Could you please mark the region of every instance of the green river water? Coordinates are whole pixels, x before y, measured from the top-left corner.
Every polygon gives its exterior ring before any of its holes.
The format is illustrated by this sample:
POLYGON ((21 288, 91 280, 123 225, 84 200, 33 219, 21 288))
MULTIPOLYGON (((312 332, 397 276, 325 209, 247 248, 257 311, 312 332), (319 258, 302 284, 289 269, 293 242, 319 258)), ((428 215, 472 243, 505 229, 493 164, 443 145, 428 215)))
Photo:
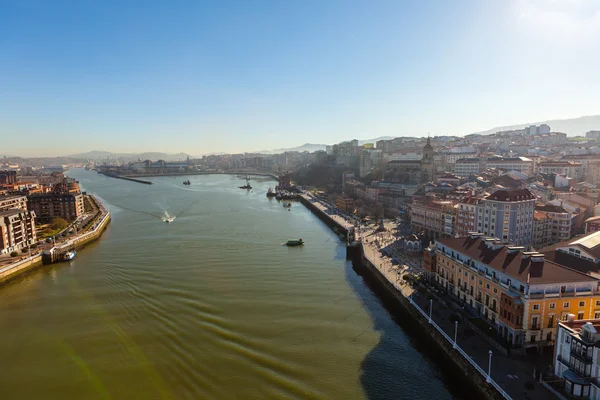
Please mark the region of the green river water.
POLYGON ((462 397, 461 390, 436 363, 435 352, 420 344, 417 336, 406 334, 345 257, 345 247, 331 230, 301 204, 295 202, 289 211, 265 194, 272 181, 251 180, 253 191, 238 189, 245 181, 234 176, 222 175, 148 178, 155 184, 147 185, 104 177, 88 170, 71 170, 69 175, 79 180, 84 190, 100 196, 114 218, 101 240, 79 251, 74 262, 49 265, 0 288, 0 399, 401 399, 462 397), (288 238, 303 238, 307 245, 295 249, 281 246, 288 238), (165 212, 177 217, 172 224, 161 222, 165 212), (184 187, 182 181, 189 178, 192 186, 184 187))

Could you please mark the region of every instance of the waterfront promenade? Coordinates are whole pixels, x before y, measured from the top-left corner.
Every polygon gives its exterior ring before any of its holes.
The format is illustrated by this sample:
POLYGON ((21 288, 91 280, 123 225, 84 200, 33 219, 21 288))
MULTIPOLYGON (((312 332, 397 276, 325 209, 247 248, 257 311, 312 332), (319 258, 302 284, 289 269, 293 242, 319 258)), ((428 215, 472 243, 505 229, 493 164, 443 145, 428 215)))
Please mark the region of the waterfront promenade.
POLYGON ((525 356, 509 356, 501 354, 489 341, 491 339, 472 333, 465 323, 454 324, 448 317, 460 314, 461 310, 451 302, 443 301, 428 288, 407 282, 403 277, 408 274, 412 277, 425 276, 425 272, 422 267, 422 257, 412 257, 400 252, 393 252, 393 257, 387 256, 381 250, 392 247, 397 239, 393 232, 395 224, 391 222, 385 222, 385 230, 379 230, 379 225, 375 226, 358 225, 332 210, 330 204, 324 203, 309 195, 304 195, 318 209, 327 215, 340 227, 355 227, 355 240, 362 249, 363 255, 377 270, 403 297, 410 298, 410 302, 435 323, 436 329, 442 331, 447 339, 452 342, 456 336, 457 351, 455 356, 468 358, 470 363, 475 364, 482 375, 486 378, 490 360, 489 350, 492 350, 491 363, 491 379, 505 398, 539 400, 553 398, 552 394, 538 382, 533 379, 534 368, 542 369, 548 366, 542 363, 535 365, 525 356), (399 264, 394 265, 392 258, 401 260, 399 264), (431 314, 429 314, 430 303, 433 305, 431 314))
POLYGON ((71 229, 77 226, 83 228, 71 237, 64 237, 53 243, 45 243, 35 249, 29 251, 27 254, 17 258, 7 258, 0 265, 0 285, 20 275, 28 272, 42 264, 43 254, 52 251, 63 252, 86 244, 99 238, 110 221, 110 214, 98 199, 92 196, 86 197, 91 203, 94 210, 91 213, 87 213, 66 229, 71 229))

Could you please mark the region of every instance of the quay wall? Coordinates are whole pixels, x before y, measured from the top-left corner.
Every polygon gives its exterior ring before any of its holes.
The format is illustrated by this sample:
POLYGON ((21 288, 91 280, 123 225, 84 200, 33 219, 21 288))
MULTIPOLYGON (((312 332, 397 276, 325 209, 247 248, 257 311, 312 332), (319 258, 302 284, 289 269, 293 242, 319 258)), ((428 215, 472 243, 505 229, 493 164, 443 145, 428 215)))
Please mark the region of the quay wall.
POLYGON ((500 393, 487 383, 485 378, 466 360, 455 350, 452 346, 429 322, 426 318, 411 305, 409 300, 393 285, 365 255, 362 243, 358 246, 357 256, 354 261, 360 261, 360 264, 369 274, 374 279, 377 289, 381 290, 385 296, 393 299, 412 320, 419 325, 419 332, 428 333, 422 337, 428 340, 435 346, 441 350, 441 355, 445 362, 452 363, 464 374, 465 379, 472 383, 473 389, 477 394, 476 398, 493 400, 505 398, 500 393))
MULTIPOLYGON (((0 269, 0 286, 16 278, 31 272, 42 266, 44 263, 44 259, 41 252, 40 253, 11 264, 0 269)), ((111 220, 110 214, 105 211, 105 214, 93 230, 77 237, 68 245, 64 245, 66 251, 71 248, 73 241, 78 249, 100 238, 102 234, 106 229, 111 220)))
MULTIPOLYGON (((452 344, 448 342, 410 302, 404 294, 393 285, 366 256, 362 242, 347 245, 347 255, 360 265, 368 274, 375 285, 375 292, 390 299, 396 304, 418 325, 420 336, 441 350, 440 355, 445 363, 456 366, 465 379, 472 387, 474 398, 489 400, 495 400, 506 399, 503 395, 491 385, 486 382, 486 378, 479 373, 474 367, 453 348, 452 344)), ((347 229, 337 221, 303 196, 299 196, 299 201, 316 215, 331 228, 336 227, 341 231, 347 233, 347 229)))
POLYGON ((349 230, 344 226, 332 218, 330 216, 320 209, 313 203, 307 200, 303 195, 298 196, 298 200, 312 212, 328 226, 333 229, 335 226, 339 231, 340 233, 347 234, 349 230))

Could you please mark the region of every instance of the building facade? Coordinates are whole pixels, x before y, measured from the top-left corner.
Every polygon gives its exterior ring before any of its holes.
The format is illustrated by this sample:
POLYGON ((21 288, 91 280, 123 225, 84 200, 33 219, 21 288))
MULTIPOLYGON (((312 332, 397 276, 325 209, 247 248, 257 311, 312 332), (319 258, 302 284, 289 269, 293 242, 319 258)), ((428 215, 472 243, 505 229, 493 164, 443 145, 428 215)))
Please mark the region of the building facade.
POLYGON ((431 201, 427 202, 413 202, 410 212, 411 220, 411 224, 413 232, 423 232, 426 236, 430 238, 451 237, 455 235, 456 211, 456 205, 450 201, 431 201))
POLYGON ((488 323, 511 347, 534 347, 554 344, 556 327, 559 320, 566 320, 569 314, 575 314, 579 320, 589 318, 600 312, 600 294, 598 290, 598 279, 545 259, 545 255, 537 252, 525 252, 523 246, 508 246, 497 239, 474 233, 467 237, 440 239, 435 241, 436 268, 433 281, 440 287, 457 298, 488 323))
POLYGON ((80 193, 46 193, 44 194, 36 194, 28 196, 28 204, 29 210, 35 212, 36 217, 42 221, 47 221, 58 217, 66 219, 68 221, 74 220, 84 214, 84 206, 83 195, 80 193))
POLYGON ((456 161, 454 167, 455 174, 459 176, 467 177, 473 175, 479 174, 480 170, 480 158, 462 158, 457 160, 456 161))
POLYGON ((600 400, 600 350, 598 346, 600 339, 600 320, 596 318, 592 320, 575 320, 575 316, 571 314, 566 321, 558 323, 557 336, 554 354, 553 371, 555 375, 564 380, 564 391, 573 397, 587 399, 600 400))
POLYGON ((0 211, 0 254, 8 254, 14 251, 18 251, 31 245, 36 242, 35 219, 35 213, 26 210, 14 209, 0 211))
POLYGON ((3 211, 11 209, 27 210, 27 197, 19 195, 10 195, 6 196, 0 196, 0 211, 3 211))
POLYGON ((498 238, 522 246, 529 246, 533 244, 533 221, 536 198, 528 189, 500 189, 480 201, 477 207, 477 211, 474 231, 483 233, 487 236, 498 238))
POLYGON ((566 176, 574 179, 578 182, 584 180, 584 173, 582 163, 578 162, 570 161, 545 161, 539 163, 537 167, 539 174, 545 174, 552 173, 566 176))
POLYGON ((524 157, 491 157, 486 160, 486 168, 490 168, 501 169, 506 171, 510 171, 515 170, 523 173, 530 177, 533 173, 533 162, 531 159, 524 157))

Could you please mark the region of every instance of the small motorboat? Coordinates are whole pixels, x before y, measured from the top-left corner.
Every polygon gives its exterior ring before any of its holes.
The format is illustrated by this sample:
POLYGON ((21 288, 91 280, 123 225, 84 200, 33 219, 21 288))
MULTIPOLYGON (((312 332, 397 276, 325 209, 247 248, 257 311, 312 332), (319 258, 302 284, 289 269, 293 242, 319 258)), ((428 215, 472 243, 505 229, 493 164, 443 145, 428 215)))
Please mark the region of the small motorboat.
POLYGON ((163 217, 163 222, 168 223, 170 223, 174 221, 176 217, 165 217, 164 219, 163 217))
POLYGON ((291 206, 291 202, 284 202, 283 205, 283 207, 288 208, 292 207, 291 206))
POLYGON ((74 259, 77 253, 74 249, 73 251, 69 251, 65 253, 63 257, 63 261, 70 261, 74 259))
POLYGON ((276 194, 273 190, 272 188, 269 188, 266 195, 268 197, 275 197, 276 195, 276 194))
POLYGON ((302 246, 304 243, 303 239, 299 238, 301 239, 295 239, 289 240, 285 243, 287 247, 302 246))
POLYGON ((185 185, 191 185, 191 182, 188 180, 187 180, 182 183, 185 185))

